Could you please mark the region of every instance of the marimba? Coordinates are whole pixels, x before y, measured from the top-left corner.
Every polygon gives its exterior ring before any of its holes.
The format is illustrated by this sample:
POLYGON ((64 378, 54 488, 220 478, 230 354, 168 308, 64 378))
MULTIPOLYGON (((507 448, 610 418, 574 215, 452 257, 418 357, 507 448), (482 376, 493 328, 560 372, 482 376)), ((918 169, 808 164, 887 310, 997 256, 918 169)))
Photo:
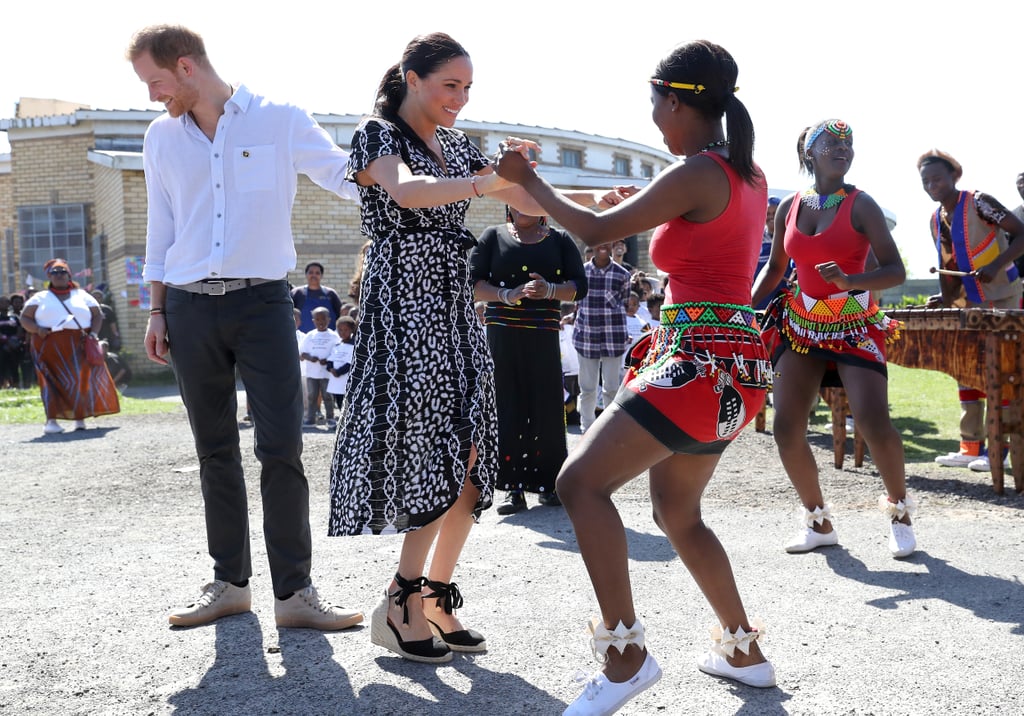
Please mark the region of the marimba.
POLYGON ((1004 473, 999 451, 1003 435, 1009 436, 1012 471, 1017 492, 1024 492, 1024 424, 1022 420, 1022 401, 1024 394, 1024 311, 982 308, 955 309, 910 308, 886 311, 887 315, 904 323, 899 338, 887 346, 887 361, 901 366, 937 370, 950 375, 960 383, 986 392, 987 443, 991 450, 991 471, 994 492, 1003 494, 1004 473), (1008 406, 1001 408, 1001 402, 1006 402, 1008 406))

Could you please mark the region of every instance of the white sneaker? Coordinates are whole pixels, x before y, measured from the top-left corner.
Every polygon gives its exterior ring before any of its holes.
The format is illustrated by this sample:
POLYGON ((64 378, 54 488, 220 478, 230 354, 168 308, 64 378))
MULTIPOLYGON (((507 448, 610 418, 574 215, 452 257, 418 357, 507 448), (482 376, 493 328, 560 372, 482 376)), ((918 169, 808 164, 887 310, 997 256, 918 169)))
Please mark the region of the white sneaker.
POLYGON ((251 591, 249 585, 238 587, 228 582, 216 580, 205 585, 200 596, 191 604, 186 607, 176 610, 169 615, 169 624, 176 626, 190 627, 207 624, 221 617, 251 611, 251 591))
POLYGON ((75 421, 75 430, 78 431, 82 430, 86 430, 86 425, 84 420, 80 419, 75 421))
POLYGON ((275 599, 275 615, 276 625, 280 628, 307 628, 323 630, 338 630, 348 628, 363 621, 363 614, 356 610, 345 609, 320 599, 315 586, 311 585, 297 592, 285 600, 275 599))
MULTIPOLYGON (((855 430, 854 418, 850 417, 846 417, 845 422, 845 429, 847 433, 853 433, 855 430)), ((831 432, 834 424, 830 422, 825 424, 825 430, 831 432)))
POLYGON ((637 674, 625 682, 612 682, 599 671, 586 680, 583 693, 565 709, 562 716, 610 716, 631 699, 656 683, 661 677, 663 672, 651 654, 647 653, 646 657, 637 674))
POLYGON ((832 532, 824 533, 815 532, 811 527, 804 527, 797 533, 793 537, 784 547, 785 551, 789 553, 802 553, 811 551, 820 547, 838 545, 838 538, 837 531, 833 528, 832 532))
MULTIPOLYGON (((977 472, 991 472, 991 466, 988 454, 973 459, 967 466, 971 470, 977 472)), ((1004 457, 1003 464, 1004 469, 1010 469, 1009 453, 1004 457)))
POLYGON ((907 557, 915 551, 916 547, 916 539, 911 525, 908 525, 901 522, 892 522, 890 526, 889 548, 891 553, 894 558, 900 558, 907 557))
POLYGON ((44 426, 44 434, 56 434, 64 432, 64 428, 58 424, 56 420, 47 420, 44 426))
POLYGON ((728 663, 726 657, 713 651, 709 651, 699 657, 697 662, 698 668, 701 672, 711 675, 730 679, 746 685, 758 688, 769 688, 776 685, 776 675, 773 665, 769 662, 765 662, 746 667, 734 667, 728 663))
POLYGON ((968 467, 974 461, 980 458, 976 455, 971 455, 961 452, 951 452, 944 455, 937 456, 934 461, 940 465, 952 467, 968 467))

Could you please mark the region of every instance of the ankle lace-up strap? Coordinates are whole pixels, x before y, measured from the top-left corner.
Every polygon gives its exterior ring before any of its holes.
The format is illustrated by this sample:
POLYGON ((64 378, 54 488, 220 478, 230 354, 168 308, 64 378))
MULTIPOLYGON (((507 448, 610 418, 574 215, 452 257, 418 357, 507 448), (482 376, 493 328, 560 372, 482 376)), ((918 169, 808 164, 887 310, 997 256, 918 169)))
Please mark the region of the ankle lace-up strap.
POLYGON ((395 598, 396 606, 403 607, 403 624, 409 624, 408 600, 411 595, 421 592, 422 588, 426 582, 426 578, 422 576, 412 580, 406 580, 400 574, 396 573, 394 577, 399 589, 393 592, 385 592, 389 598, 395 598))
POLYGON ((913 516, 917 510, 917 501, 908 494, 905 495, 903 500, 894 503, 890 501, 887 495, 883 494, 879 496, 878 503, 879 509, 887 515, 891 521, 897 521, 901 520, 908 515, 913 516))
POLYGON ((712 649, 716 653, 729 657, 733 656, 737 647, 743 654, 749 654, 750 645, 764 636, 766 631, 764 622, 758 618, 750 621, 750 630, 746 631, 741 625, 734 633, 728 628, 723 629, 718 624, 711 628, 711 635, 714 642, 712 649))
POLYGON ((588 627, 592 635, 590 642, 594 655, 601 664, 607 661, 607 652, 610 647, 616 647, 621 655, 628 644, 634 644, 643 650, 645 644, 645 632, 641 622, 637 619, 632 627, 627 628, 620 619, 615 630, 609 630, 600 619, 595 617, 589 622, 588 627))
POLYGON ((435 598, 442 602, 441 606, 446 614, 450 615, 463 606, 463 598, 459 589, 456 583, 446 583, 437 581, 433 581, 424 578, 424 585, 430 588, 432 592, 422 597, 425 599, 430 599, 435 598))

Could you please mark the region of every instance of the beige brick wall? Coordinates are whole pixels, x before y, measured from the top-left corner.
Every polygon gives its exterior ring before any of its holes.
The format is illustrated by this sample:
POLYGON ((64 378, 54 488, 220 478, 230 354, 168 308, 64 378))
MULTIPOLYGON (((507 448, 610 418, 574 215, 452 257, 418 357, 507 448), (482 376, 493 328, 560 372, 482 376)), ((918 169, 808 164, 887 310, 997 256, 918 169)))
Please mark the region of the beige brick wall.
POLYGON ((88 161, 87 153, 94 143, 92 134, 86 133, 81 135, 26 139, 12 142, 12 174, 15 178, 12 194, 12 199, 15 207, 38 205, 77 203, 92 204, 94 200, 93 191, 93 171, 96 165, 88 161))
MULTIPOLYGON (((139 171, 124 171, 98 166, 95 169, 95 215, 96 231, 105 243, 106 261, 103 279, 107 283, 112 305, 117 312, 118 324, 122 337, 122 355, 132 363, 133 369, 145 371, 149 367, 144 356, 143 343, 148 314, 139 304, 139 284, 127 284, 126 258, 145 255, 146 193, 143 173, 139 171)), ((154 364, 153 369, 166 370, 154 364)))
POLYGON ((7 262, 10 249, 6 237, 9 229, 12 233, 12 244, 16 244, 13 238, 13 232, 15 227, 16 217, 12 196, 13 180, 13 173, 8 174, 0 174, 0 261, 3 267, 3 284, 0 288, 0 293, 8 295, 19 288, 21 283, 18 270, 10 268, 7 262))
MULTIPOLYGON (((57 203, 83 203, 87 205, 88 236, 102 235, 106 243, 106 263, 103 276, 109 286, 123 338, 124 350, 137 374, 164 373, 168 370, 146 360, 142 346, 148 314, 139 304, 139 286, 126 283, 125 259, 145 255, 146 193, 143 171, 113 169, 88 161, 87 152, 96 142, 85 124, 81 134, 48 138, 18 139, 12 143, 12 174, 0 176, 0 242, 6 225, 15 229, 14 240, 17 247, 16 207, 57 203)), ((303 267, 311 261, 319 261, 326 266, 325 283, 346 297, 360 249, 366 239, 360 234, 358 206, 321 189, 304 177, 299 179, 292 224, 297 256, 296 269, 287 276, 294 285, 304 285, 303 267)), ((473 201, 466 220, 470 230, 477 236, 488 226, 504 222, 504 203, 488 198, 473 201)), ((641 266, 647 266, 646 235, 641 238, 641 266)))

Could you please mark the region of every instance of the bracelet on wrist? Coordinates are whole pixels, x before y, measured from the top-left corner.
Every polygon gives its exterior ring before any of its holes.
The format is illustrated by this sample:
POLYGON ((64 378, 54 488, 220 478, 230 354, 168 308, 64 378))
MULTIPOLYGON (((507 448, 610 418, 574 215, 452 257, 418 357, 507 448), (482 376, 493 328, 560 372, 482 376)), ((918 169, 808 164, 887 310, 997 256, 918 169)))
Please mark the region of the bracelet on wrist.
POLYGON ((148 312, 152 315, 166 315, 166 312, 164 308, 153 308, 148 312))
POLYGON ((477 176, 473 175, 471 178, 471 187, 474 195, 478 198, 482 198, 482 195, 478 189, 476 184, 477 176))

